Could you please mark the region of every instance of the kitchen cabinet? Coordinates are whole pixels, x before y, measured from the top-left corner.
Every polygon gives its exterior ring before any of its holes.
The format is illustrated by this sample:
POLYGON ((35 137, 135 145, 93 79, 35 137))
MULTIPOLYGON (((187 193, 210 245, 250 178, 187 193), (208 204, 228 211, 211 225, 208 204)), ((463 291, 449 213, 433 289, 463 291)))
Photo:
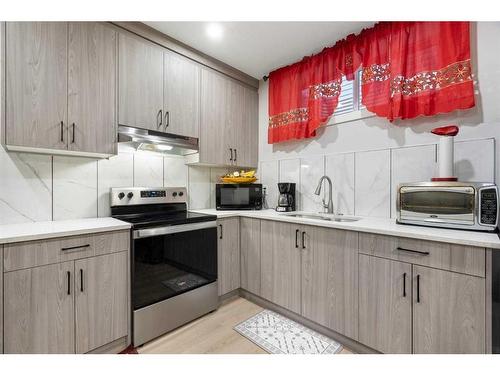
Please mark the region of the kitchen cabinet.
POLYGON ((262 221, 261 226, 261 297, 266 299, 289 310, 300 314, 301 308, 301 243, 300 235, 302 227, 287 223, 275 221, 262 221))
POLYGON ((485 279, 478 277, 420 266, 413 266, 413 353, 425 353, 485 353, 485 279))
POLYGON ((106 157, 116 153, 116 58, 117 54, 116 41, 116 32, 104 24, 91 22, 79 23, 51 22, 8 22, 6 26, 6 69, 7 73, 5 141, 7 149, 17 151, 71 154, 85 156, 106 157))
POLYGON ((7 145, 62 150, 67 150, 67 46, 68 24, 63 22, 6 22, 6 119, 5 140, 7 145))
POLYGON ((359 254, 359 341, 368 346, 384 353, 399 354, 410 354, 412 350, 412 320, 411 264, 359 254))
POLYGON ((4 246, 2 274, 4 278, 4 353, 86 353, 121 338, 128 336, 128 286, 130 235, 127 230, 108 233, 85 235, 9 244, 4 246))
POLYGON ((177 54, 170 52, 164 52, 164 103, 163 107, 164 111, 164 131, 175 134, 198 138, 199 136, 200 112, 200 67, 195 63, 177 54))
POLYGON ((303 316, 313 321, 353 339, 357 339, 358 335, 358 236, 356 232, 311 226, 303 226, 301 236, 305 236, 302 245, 302 308, 301 312, 303 316))
POLYGON ((239 288, 240 286, 240 244, 239 221, 238 217, 220 219, 217 221, 219 234, 218 232, 218 287, 219 297, 239 288))
POLYGON ((261 219, 246 218, 242 217, 240 220, 240 241, 241 263, 241 288, 257 295, 261 294, 261 240, 261 219))
POLYGON ((119 109, 118 120, 119 124, 128 126, 161 131, 164 124, 163 111, 163 49, 137 37, 126 34, 120 32, 119 39, 119 91, 119 109))
POLYGON ((258 126, 257 109, 258 103, 256 91, 218 73, 204 68, 201 73, 201 103, 200 148, 200 162, 205 164, 226 165, 249 167, 257 166, 258 138, 258 126))
POLYGON ((106 154, 116 154, 116 130, 117 118, 116 101, 117 43, 117 34, 115 30, 101 24, 92 22, 71 22, 69 26, 68 51, 68 124, 69 128, 68 141, 69 150, 106 154))
POLYGON ((3 331, 4 333, 3 326, 3 247, 4 246, 0 245, 0 354, 4 353, 3 352, 3 338, 4 336, 3 331))
POLYGON ((127 335, 128 315, 127 299, 128 291, 127 275, 128 263, 128 252, 118 253, 83 259, 75 262, 75 272, 77 281, 75 285, 75 294, 76 298, 75 305, 76 349, 76 353, 85 353, 95 349, 127 335))
POLYGON ((4 322, 5 326, 4 339, 4 352, 8 354, 23 353, 50 353, 59 354, 74 353, 75 336, 74 325, 74 261, 73 261, 4 273, 4 322))

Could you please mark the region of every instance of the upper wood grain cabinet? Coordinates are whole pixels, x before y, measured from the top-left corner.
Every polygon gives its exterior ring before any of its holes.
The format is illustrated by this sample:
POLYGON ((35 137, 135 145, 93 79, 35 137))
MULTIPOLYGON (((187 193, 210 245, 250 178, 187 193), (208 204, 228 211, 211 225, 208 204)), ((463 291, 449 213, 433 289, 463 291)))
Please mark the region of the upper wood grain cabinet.
POLYGON ((251 167, 257 165, 258 135, 257 109, 258 103, 256 91, 216 72, 208 69, 203 69, 201 75, 201 109, 200 132, 200 162, 207 164, 213 164, 251 167))
POLYGON ((186 136, 199 138, 200 103, 200 69, 197 64, 181 56, 171 52, 164 52, 164 124, 163 128, 166 132, 186 136))
POLYGON ((55 152, 65 152, 87 156, 107 156, 116 153, 116 42, 116 32, 103 24, 90 22, 82 23, 47 22, 9 22, 6 26, 6 69, 7 73, 5 142, 8 149, 50 153, 51 149, 55 152))
POLYGON ((163 114, 163 50, 159 47, 133 36, 121 33, 119 39, 119 124, 129 126, 161 131, 164 123, 163 114))
POLYGON ((399 354, 410 354, 412 350, 412 305, 411 274, 412 268, 411 264, 359 254, 359 342, 384 353, 399 354))
POLYGON ((6 22, 6 144, 16 146, 35 147, 66 150, 68 145, 67 122, 67 48, 68 24, 61 22, 6 22))
POLYGON ((430 354, 440 353, 461 354, 485 353, 485 279, 477 277, 419 266, 413 266, 413 352, 419 354, 425 353, 430 354))
POLYGON ((300 239, 300 246, 302 250, 302 315, 307 318, 322 325, 353 339, 357 339, 358 335, 358 236, 356 232, 309 226, 303 226, 300 235, 305 240, 300 239))
POLYGON ((261 219, 247 218, 242 217, 240 220, 240 237, 241 265, 241 288, 242 288, 257 295, 261 295, 261 219))
POLYGON ((296 242, 296 238, 300 241, 299 237, 295 234, 301 231, 301 227, 288 223, 264 220, 261 225, 261 296, 266 299, 289 310, 300 314, 301 308, 301 255, 300 244, 296 242))
POLYGON ((116 125, 117 121, 116 106, 117 41, 117 33, 110 28, 98 23, 88 22, 80 22, 76 23, 69 23, 68 62, 68 106, 69 150, 106 154, 116 153, 116 125))
POLYGON ((223 295, 239 288, 240 286, 240 242, 239 221, 238 217, 220 219, 217 221, 218 227, 218 290, 219 296, 223 295))

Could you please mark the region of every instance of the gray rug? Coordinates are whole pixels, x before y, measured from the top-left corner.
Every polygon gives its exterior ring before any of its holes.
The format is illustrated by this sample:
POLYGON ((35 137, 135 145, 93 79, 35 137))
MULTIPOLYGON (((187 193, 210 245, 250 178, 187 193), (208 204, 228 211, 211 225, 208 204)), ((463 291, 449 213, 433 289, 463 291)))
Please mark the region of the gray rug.
POLYGON ((342 348, 341 344, 325 336, 302 325, 270 310, 264 310, 233 328, 233 329, 266 351, 272 354, 334 354, 340 352, 342 348))

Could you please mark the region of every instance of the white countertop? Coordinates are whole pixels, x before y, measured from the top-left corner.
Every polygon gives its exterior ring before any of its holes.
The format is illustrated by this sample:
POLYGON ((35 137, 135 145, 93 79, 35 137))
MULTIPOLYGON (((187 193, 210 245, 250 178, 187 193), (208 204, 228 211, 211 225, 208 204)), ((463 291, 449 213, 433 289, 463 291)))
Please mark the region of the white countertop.
POLYGON ((206 209, 202 210, 191 210, 197 212, 216 215, 220 218, 232 217, 236 216, 274 220, 299 224, 312 225, 363 232, 427 240, 488 248, 500 249, 500 239, 497 233, 492 233, 428 227, 420 226, 396 224, 395 219, 389 219, 369 217, 362 217, 359 221, 351 222, 336 222, 286 216, 273 210, 247 211, 218 211, 214 209, 206 209))
POLYGON ((34 222, 14 224, 0 225, 0 244, 10 243, 60 237, 85 234, 122 230, 126 230, 131 228, 131 224, 109 217, 103 218, 93 218, 57 221, 34 222))

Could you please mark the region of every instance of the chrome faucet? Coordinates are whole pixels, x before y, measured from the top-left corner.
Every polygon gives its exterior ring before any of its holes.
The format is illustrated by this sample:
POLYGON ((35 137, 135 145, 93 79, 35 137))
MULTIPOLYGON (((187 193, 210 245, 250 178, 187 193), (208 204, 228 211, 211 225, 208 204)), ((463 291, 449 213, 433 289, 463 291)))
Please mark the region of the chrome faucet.
POLYGON ((315 191, 315 194, 319 196, 321 192, 323 180, 325 180, 326 179, 329 185, 329 191, 328 204, 325 204, 325 200, 323 199, 322 198, 323 207, 327 209, 327 213, 332 214, 334 213, 333 199, 332 196, 333 187, 331 179, 327 176, 325 175, 320 178, 320 179, 317 187, 315 191))

